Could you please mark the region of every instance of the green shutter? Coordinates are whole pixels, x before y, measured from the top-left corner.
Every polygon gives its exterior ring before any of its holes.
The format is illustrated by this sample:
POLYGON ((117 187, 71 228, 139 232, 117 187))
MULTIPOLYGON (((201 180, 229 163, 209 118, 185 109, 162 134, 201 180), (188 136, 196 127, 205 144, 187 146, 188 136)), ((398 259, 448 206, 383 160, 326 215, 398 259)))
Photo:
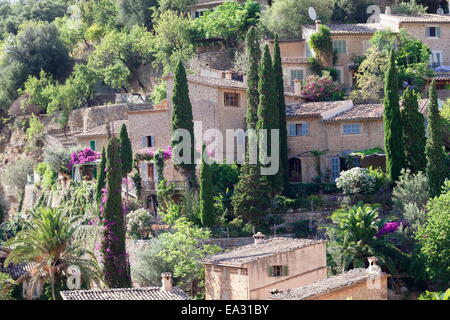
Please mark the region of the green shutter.
POLYGON ((286 265, 284 266, 283 267, 283 276, 288 276, 288 266, 286 265))
POLYGON ((268 275, 269 277, 273 277, 273 267, 268 267, 268 275))
POLYGON ((94 140, 90 140, 90 149, 94 150, 95 152, 96 150, 96 141, 94 140))

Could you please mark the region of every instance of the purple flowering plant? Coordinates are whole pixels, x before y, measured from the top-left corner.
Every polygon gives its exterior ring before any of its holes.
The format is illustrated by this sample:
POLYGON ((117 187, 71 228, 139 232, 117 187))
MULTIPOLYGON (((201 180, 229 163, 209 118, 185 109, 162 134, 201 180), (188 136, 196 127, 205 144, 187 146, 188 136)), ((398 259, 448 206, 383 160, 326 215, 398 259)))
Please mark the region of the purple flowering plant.
POLYGON ((82 164, 91 162, 95 162, 97 160, 101 158, 101 153, 95 151, 89 148, 86 148, 82 150, 71 154, 69 162, 67 165, 67 167, 70 171, 75 164, 82 164))

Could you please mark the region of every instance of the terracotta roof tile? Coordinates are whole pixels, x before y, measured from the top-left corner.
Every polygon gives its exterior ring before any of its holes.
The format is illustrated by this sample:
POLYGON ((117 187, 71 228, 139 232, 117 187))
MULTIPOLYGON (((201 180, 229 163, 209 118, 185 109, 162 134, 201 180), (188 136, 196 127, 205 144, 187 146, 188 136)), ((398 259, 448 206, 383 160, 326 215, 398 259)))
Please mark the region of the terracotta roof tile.
POLYGON ((63 291, 60 293, 64 300, 189 300, 189 296, 179 287, 174 287, 169 291, 165 291, 158 287, 150 287, 146 288, 125 288, 101 290, 85 290, 63 291))
POLYGON ((301 117, 305 118, 316 117, 320 117, 321 113, 343 106, 348 105, 349 100, 345 100, 341 101, 337 101, 315 102, 299 103, 289 104, 286 107, 286 113, 287 117, 301 117))
MULTIPOLYGON (((413 15, 408 15, 392 14, 387 16, 394 19, 402 23, 450 23, 450 15, 446 14, 447 15, 431 14, 413 15)), ((382 13, 382 19, 386 17, 386 15, 382 13)))
MULTIPOLYGON (((329 27, 332 34, 372 34, 377 31, 382 29, 381 25, 377 23, 373 23, 367 24, 360 23, 358 24, 328 24, 325 26, 329 27)), ((313 25, 305 25, 304 28, 311 31, 315 31, 317 26, 313 25)))
POLYGON ((246 89, 246 84, 243 82, 234 80, 230 80, 221 78, 207 77, 195 75, 188 75, 187 77, 188 81, 204 84, 213 86, 218 87, 226 87, 233 88, 246 89))
POLYGON ((217 254, 206 258, 201 261, 205 264, 226 265, 239 266, 263 258, 309 246, 315 244, 323 242, 323 240, 300 239, 279 237, 269 239, 257 244, 252 244, 239 247, 226 252, 217 254))
POLYGON ((380 275, 379 273, 371 273, 364 269, 360 268, 358 269, 354 269, 344 273, 324 279, 302 287, 287 290, 273 295, 271 299, 282 300, 303 300, 314 296, 331 292, 370 279, 374 279, 380 275))
POLYGON ((356 105, 351 109, 343 112, 331 118, 324 120, 324 122, 332 122, 350 120, 377 120, 383 118, 384 104, 359 104, 361 105, 356 105))

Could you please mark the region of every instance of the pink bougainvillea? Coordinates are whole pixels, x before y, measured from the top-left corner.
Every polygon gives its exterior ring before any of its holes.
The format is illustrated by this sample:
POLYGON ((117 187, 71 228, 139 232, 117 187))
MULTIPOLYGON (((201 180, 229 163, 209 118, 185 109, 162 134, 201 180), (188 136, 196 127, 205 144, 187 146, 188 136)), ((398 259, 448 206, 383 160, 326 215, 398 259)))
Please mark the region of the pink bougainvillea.
POLYGON ((156 150, 153 148, 147 148, 139 150, 136 154, 140 160, 153 160, 158 154, 162 153, 162 155, 165 161, 166 160, 171 159, 172 155, 172 147, 168 146, 166 150, 164 150, 160 149, 156 150))
POLYGON ((338 84, 334 82, 331 76, 327 75, 320 77, 316 75, 311 75, 305 78, 302 94, 306 100, 310 102, 315 101, 327 101, 340 100, 343 98, 343 94, 342 90, 338 84))
POLYGON ((401 223, 402 222, 398 222, 392 221, 394 222, 389 222, 385 224, 384 225, 378 232, 376 236, 377 237, 383 236, 383 235, 395 232, 400 227, 401 223))
POLYGON ((97 159, 101 158, 101 153, 99 153, 89 148, 86 148, 82 150, 71 154, 70 160, 67 166, 69 170, 72 170, 73 165, 78 164, 82 164, 91 162, 95 162, 97 159))

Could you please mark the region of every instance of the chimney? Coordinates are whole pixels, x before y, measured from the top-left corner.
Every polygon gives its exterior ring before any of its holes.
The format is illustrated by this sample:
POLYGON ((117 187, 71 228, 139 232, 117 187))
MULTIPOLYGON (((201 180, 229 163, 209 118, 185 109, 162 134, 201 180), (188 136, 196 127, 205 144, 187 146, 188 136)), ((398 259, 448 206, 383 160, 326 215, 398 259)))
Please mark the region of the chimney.
POLYGON ((390 6, 386 6, 385 10, 385 14, 387 15, 391 15, 391 7, 390 6))
POLYGON ((229 71, 225 71, 225 79, 228 80, 232 80, 232 78, 233 72, 228 70, 229 71))
POLYGON ((296 96, 300 96, 302 91, 302 80, 296 79, 294 81, 294 93, 296 96))
POLYGON ((254 241, 255 244, 259 244, 263 242, 264 242, 265 236, 265 235, 260 232, 257 233, 253 235, 254 241))
POLYGON ((381 271, 381 267, 377 265, 378 258, 374 256, 370 257, 368 257, 369 266, 367 270, 370 273, 380 273, 381 271))
POLYGON ((320 30, 321 20, 315 20, 316 32, 319 32, 320 30))
POLYGON ((171 291, 172 289, 172 274, 169 272, 165 272, 161 274, 162 280, 162 288, 160 288, 164 291, 171 291))

